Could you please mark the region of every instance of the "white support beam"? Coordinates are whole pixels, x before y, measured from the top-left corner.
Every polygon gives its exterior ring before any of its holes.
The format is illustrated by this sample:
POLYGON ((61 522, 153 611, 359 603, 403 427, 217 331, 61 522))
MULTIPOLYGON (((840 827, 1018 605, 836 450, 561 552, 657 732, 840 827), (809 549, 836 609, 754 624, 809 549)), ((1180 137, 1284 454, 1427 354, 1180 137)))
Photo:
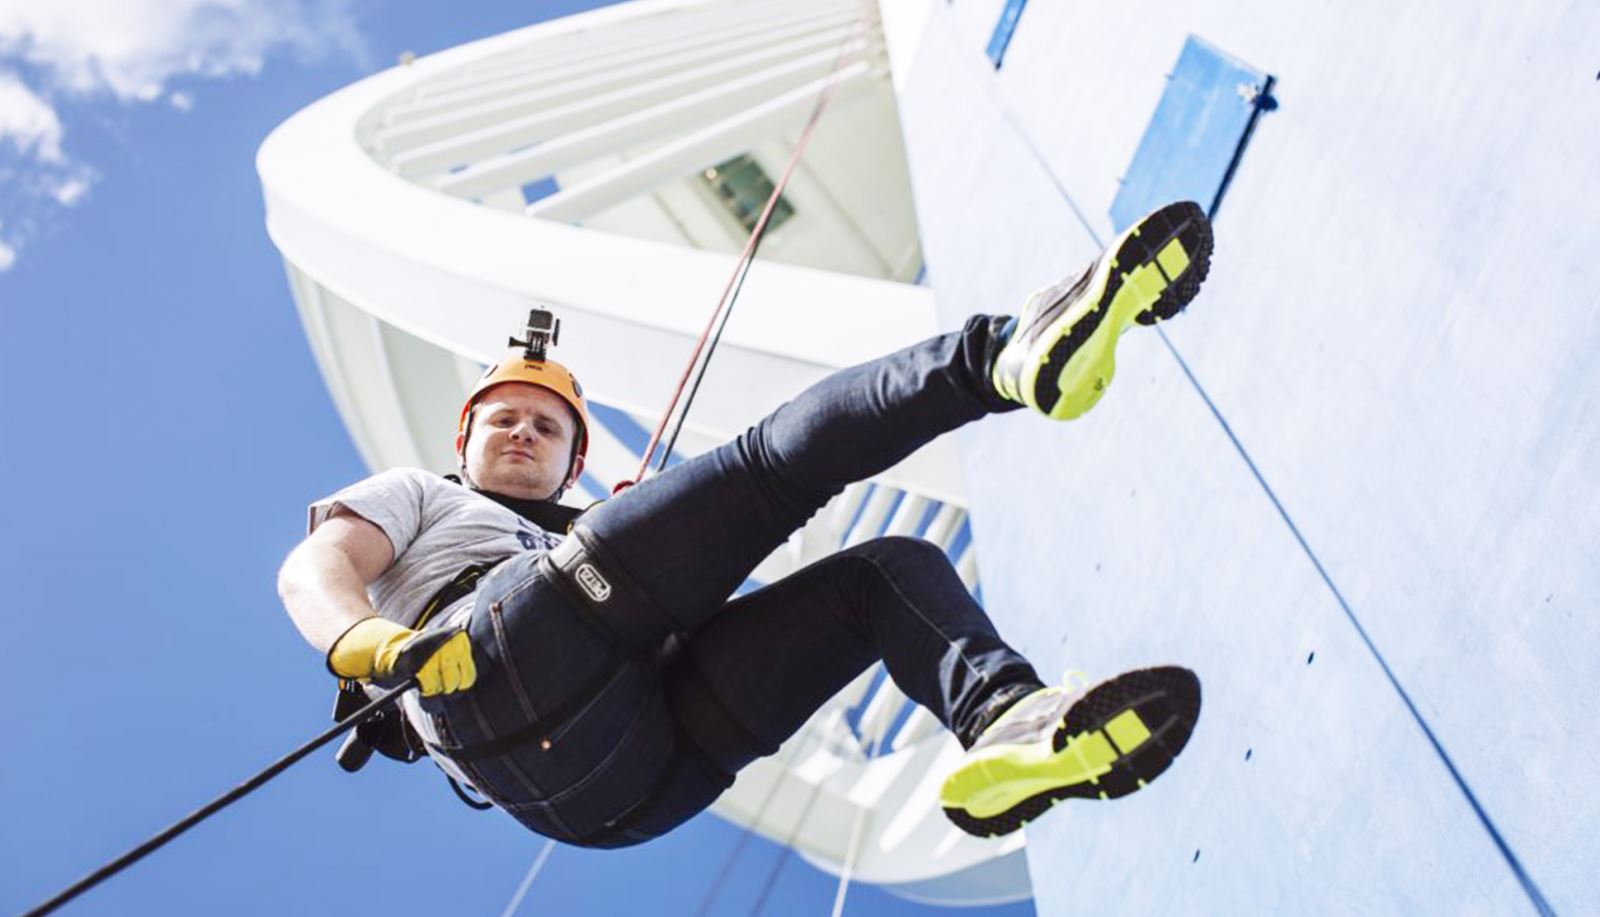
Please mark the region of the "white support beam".
POLYGON ((970 541, 967 547, 955 564, 958 575, 962 582, 969 592, 973 591, 978 583, 979 575, 977 560, 977 553, 970 541))
POLYGON ((525 45, 513 54, 469 65, 418 88, 416 98, 426 98, 474 84, 512 78, 532 67, 581 63, 589 58, 624 59, 662 45, 673 46, 729 28, 771 21, 800 8, 826 15, 854 7, 852 3, 827 2, 807 5, 807 0, 739 0, 729 3, 702 3, 685 6, 670 16, 638 16, 597 33, 572 32, 552 35, 535 44, 525 45))
MULTIPOLYGON (((767 102, 656 149, 607 172, 529 205, 527 215, 565 222, 575 222, 646 191, 657 184, 693 172, 737 155, 809 112, 826 83, 827 77, 783 94, 767 102)), ((832 102, 839 105, 872 86, 870 64, 861 60, 840 70, 832 102)))
POLYGON ((866 695, 880 669, 880 665, 870 666, 848 684, 828 702, 828 706, 841 710, 846 710, 854 706, 866 695))
POLYGON ((895 734, 890 743, 890 751, 900 751, 918 742, 943 730, 943 725, 936 716, 923 707, 918 706, 895 734))
POLYGON ((355 430, 364 442, 363 452, 380 460, 373 470, 417 463, 416 445, 393 383, 393 377, 383 366, 385 355, 379 343, 377 323, 381 317, 346 300, 308 270, 307 275, 316 281, 317 298, 321 306, 331 347, 331 366, 337 367, 345 383, 350 405, 363 422, 355 430))
POLYGON ((376 127, 368 143, 399 163, 403 152, 447 153, 460 149, 483 150, 477 155, 447 154, 437 165, 444 167, 498 153, 566 131, 572 124, 555 131, 527 133, 543 117, 571 106, 628 100, 628 107, 611 111, 608 117, 734 79, 743 74, 852 41, 853 28, 831 30, 745 54, 725 58, 674 72, 640 68, 567 83, 509 99, 486 103, 391 127, 376 127))
POLYGON ((841 495, 832 502, 829 521, 829 529, 832 533, 833 548, 837 548, 843 541, 856 514, 872 490, 874 485, 863 482, 856 482, 846 486, 841 495))
MULTIPOLYGON (((624 444, 596 415, 591 415, 589 457, 586 467, 587 473, 597 478, 609 488, 620 481, 632 477, 636 472, 640 457, 635 451, 624 444)), ((602 493, 601 499, 610 495, 602 493)))
POLYGON ((901 492, 895 488, 883 485, 876 485, 855 523, 845 534, 842 547, 851 547, 876 537, 888 516, 891 508, 901 492))
POLYGON ((521 212, 526 206, 526 200, 520 185, 502 186, 490 189, 473 196, 481 205, 506 212, 521 212))
POLYGON ((369 468, 379 467, 374 438, 367 428, 367 419, 357 408, 356 401, 347 382, 329 324, 326 305, 323 300, 321 285, 286 257, 285 264, 292 297, 306 329, 311 349, 339 414, 364 464, 369 468))
POLYGON ((884 737, 909 700, 890 678, 886 677, 879 685, 858 721, 857 731, 863 743, 876 753, 881 753, 884 747, 884 737))
MULTIPOLYGON (((695 67, 717 64, 730 56, 727 46, 715 47, 694 47, 661 59, 592 71, 589 75, 540 80, 519 90, 491 94, 476 102, 441 106, 379 129, 379 136, 387 146, 421 142, 501 123, 509 119, 625 88, 673 76, 695 67)), ((837 44, 859 30, 847 26, 796 39, 774 41, 766 47, 747 50, 747 56, 769 51, 782 58, 794 54, 793 48, 807 44, 837 44)))
POLYGON ((830 49, 763 70, 733 81, 673 99, 582 130, 576 130, 530 148, 481 160, 462 170, 438 175, 433 184, 440 190, 458 197, 475 198, 494 189, 520 185, 619 149, 629 149, 648 140, 684 131, 710 120, 744 110, 826 74, 837 58, 837 52, 830 49))
POLYGON ((466 394, 472 390, 485 372, 485 367, 477 362, 461 355, 453 352, 455 375, 460 384, 460 393, 464 402, 466 394))
POLYGON ((961 523, 965 518, 965 512, 961 507, 952 503, 946 503, 936 514, 923 537, 947 551, 959 529, 961 523))
POLYGON ((366 317, 370 341, 375 355, 380 379, 385 382, 383 389, 389 396, 389 403, 385 409, 400 418, 404 441, 409 447, 411 455, 403 464, 424 468, 427 464, 423 457, 426 453, 418 439, 417 432, 412 426, 400 398, 399 389, 395 376, 391 351, 384 333, 384 326, 379 320, 367 313, 362 313, 366 317))
POLYGON ((523 72, 494 80, 468 84, 462 88, 433 93, 414 101, 398 103, 385 109, 382 121, 388 127, 448 113, 452 109, 516 95, 548 83, 570 83, 618 70, 619 57, 628 66, 674 67, 680 69, 691 61, 720 59, 736 53, 748 53, 787 41, 853 24, 859 15, 850 11, 822 13, 810 9, 803 13, 730 29, 710 30, 689 35, 681 42, 660 41, 613 55, 586 54, 567 61, 543 58, 523 72))
POLYGON ((885 530, 886 536, 913 536, 922 517, 932 502, 929 498, 911 493, 906 493, 885 530))

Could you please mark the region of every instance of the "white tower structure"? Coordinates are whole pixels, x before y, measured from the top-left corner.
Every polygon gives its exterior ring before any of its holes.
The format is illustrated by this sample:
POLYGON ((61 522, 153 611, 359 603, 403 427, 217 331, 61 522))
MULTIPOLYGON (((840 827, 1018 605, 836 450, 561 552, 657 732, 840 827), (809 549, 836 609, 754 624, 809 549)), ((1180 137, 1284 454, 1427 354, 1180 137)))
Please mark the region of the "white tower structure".
MULTIPOLYGON (((337 408, 368 466, 453 470, 452 423, 467 390, 535 303, 553 308, 565 321, 558 357, 576 369, 595 408, 590 463, 574 502, 602 498, 614 482, 632 476, 653 426, 817 97, 832 79, 835 93, 784 195, 678 446, 688 455, 722 442, 823 374, 918 340, 937 330, 932 294, 915 283, 923 264, 883 33, 876 7, 851 0, 638 0, 408 60, 310 105, 275 130, 258 153, 271 237, 283 255, 294 300, 337 408)), ((819 712, 780 752, 746 769, 712 811, 794 849, 817 866, 920 900, 946 904, 996 903, 1030 896, 1021 836, 983 842, 956 831, 937 808, 935 789, 959 747, 928 713, 910 703, 878 669, 868 672, 819 712)), ((832 549, 883 533, 919 535, 947 548, 969 586, 976 588, 976 566, 953 445, 931 446, 876 480, 852 487, 753 576, 766 583, 832 549)))

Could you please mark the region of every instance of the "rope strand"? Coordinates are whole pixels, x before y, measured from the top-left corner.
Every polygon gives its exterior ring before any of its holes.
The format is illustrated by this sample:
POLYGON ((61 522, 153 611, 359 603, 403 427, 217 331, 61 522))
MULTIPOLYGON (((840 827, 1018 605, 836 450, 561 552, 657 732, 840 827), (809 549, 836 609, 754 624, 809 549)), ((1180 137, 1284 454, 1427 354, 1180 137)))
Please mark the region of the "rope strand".
POLYGON ((789 767, 802 757, 802 751, 809 753, 811 745, 817 744, 818 739, 814 733, 806 733, 783 758, 780 768, 782 772, 769 789, 755 813, 745 823, 734 845, 726 857, 717 877, 712 882, 693 917, 705 917, 732 873, 732 868, 776 798, 784 783, 783 775, 789 771, 789 767))
POLYGON ((507 906, 503 911, 501 917, 512 917, 521 905, 529 890, 556 846, 556 840, 548 839, 536 856, 507 906))
MULTIPOLYGON (((693 374, 694 387, 678 414, 670 442, 675 443, 716 345, 749 267, 769 225, 776 206, 810 140, 811 135, 834 91, 839 73, 866 20, 865 13, 857 22, 855 30, 842 45, 785 169, 768 198, 716 306, 699 338, 659 423, 647 444, 634 482, 620 482, 616 491, 644 479, 654 454, 693 374), (706 347, 715 329, 715 336, 706 347)), ((671 450, 670 444, 659 465, 664 469, 671 450)))
POLYGON ((251 792, 312 752, 348 731, 397 700, 402 693, 417 686, 417 680, 413 677, 390 689, 308 742, 286 755, 243 783, 160 832, 143 843, 93 872, 27 913, 22 917, 40 917, 51 912, 146 856, 218 811, 251 792))
POLYGON ((671 434, 666 443, 656 469, 658 473, 665 469, 686 419, 689 407, 697 395, 710 361, 711 354, 715 351, 732 310, 731 303, 735 301, 754 260, 746 260, 738 274, 729 307, 721 312, 721 319, 714 332, 707 348, 705 357, 684 400, 684 406, 675 423, 671 434))
MULTIPOLYGON (((814 784, 800 815, 784 844, 780 855, 767 875, 758 898, 751 911, 751 917, 758 917, 764 908, 780 873, 792 853, 794 842, 798 837, 805 822, 809 817, 820 795, 823 783, 819 781, 814 784)), ((837 887, 832 917, 839 917, 852 872, 865 812, 864 808, 858 810, 852 830, 852 837, 843 866, 840 883, 837 887)), ((881 747, 881 735, 873 738, 868 744, 864 756, 868 764, 876 758, 881 747)))
POLYGON ((841 917, 848 889, 851 882, 854 867, 860 851, 860 843, 868 812, 867 806, 860 806, 857 810, 852 829, 850 841, 841 872, 830 917, 841 917))

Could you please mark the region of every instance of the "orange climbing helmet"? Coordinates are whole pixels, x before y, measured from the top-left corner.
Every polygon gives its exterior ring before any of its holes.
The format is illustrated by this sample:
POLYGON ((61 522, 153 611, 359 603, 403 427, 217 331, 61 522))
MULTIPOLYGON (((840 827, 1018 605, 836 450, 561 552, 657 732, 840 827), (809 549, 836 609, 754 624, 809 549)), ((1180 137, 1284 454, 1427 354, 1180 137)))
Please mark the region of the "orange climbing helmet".
POLYGON ((558 341, 559 320, 546 310, 536 309, 531 312, 526 332, 527 340, 510 339, 511 349, 500 362, 489 367, 480 378, 469 395, 460 414, 455 446, 458 455, 464 452, 472 410, 487 390, 502 383, 521 382, 539 386, 557 395, 571 408, 577 422, 573 459, 587 455, 589 417, 581 386, 574 375, 563 364, 547 358, 548 347, 558 341))

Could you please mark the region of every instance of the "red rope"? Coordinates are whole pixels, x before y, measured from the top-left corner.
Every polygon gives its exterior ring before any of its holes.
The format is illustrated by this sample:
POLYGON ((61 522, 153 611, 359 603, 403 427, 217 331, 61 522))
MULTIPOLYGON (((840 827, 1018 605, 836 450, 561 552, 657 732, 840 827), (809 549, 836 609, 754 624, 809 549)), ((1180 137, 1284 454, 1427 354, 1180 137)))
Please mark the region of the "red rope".
MULTIPOLYGON (((751 262, 769 223, 777 202, 787 185, 834 90, 848 50, 860 32, 859 22, 857 29, 841 48, 787 165, 769 197, 740 255, 715 308, 698 340, 659 424, 651 436, 635 478, 619 482, 612 492, 617 493, 643 479, 656 449, 706 345, 724 312, 731 312, 733 300, 730 296, 741 276, 751 262)), ((678 422, 680 427, 692 402, 685 402, 678 422)), ((699 373, 703 373, 710 360, 709 351, 699 373)))

